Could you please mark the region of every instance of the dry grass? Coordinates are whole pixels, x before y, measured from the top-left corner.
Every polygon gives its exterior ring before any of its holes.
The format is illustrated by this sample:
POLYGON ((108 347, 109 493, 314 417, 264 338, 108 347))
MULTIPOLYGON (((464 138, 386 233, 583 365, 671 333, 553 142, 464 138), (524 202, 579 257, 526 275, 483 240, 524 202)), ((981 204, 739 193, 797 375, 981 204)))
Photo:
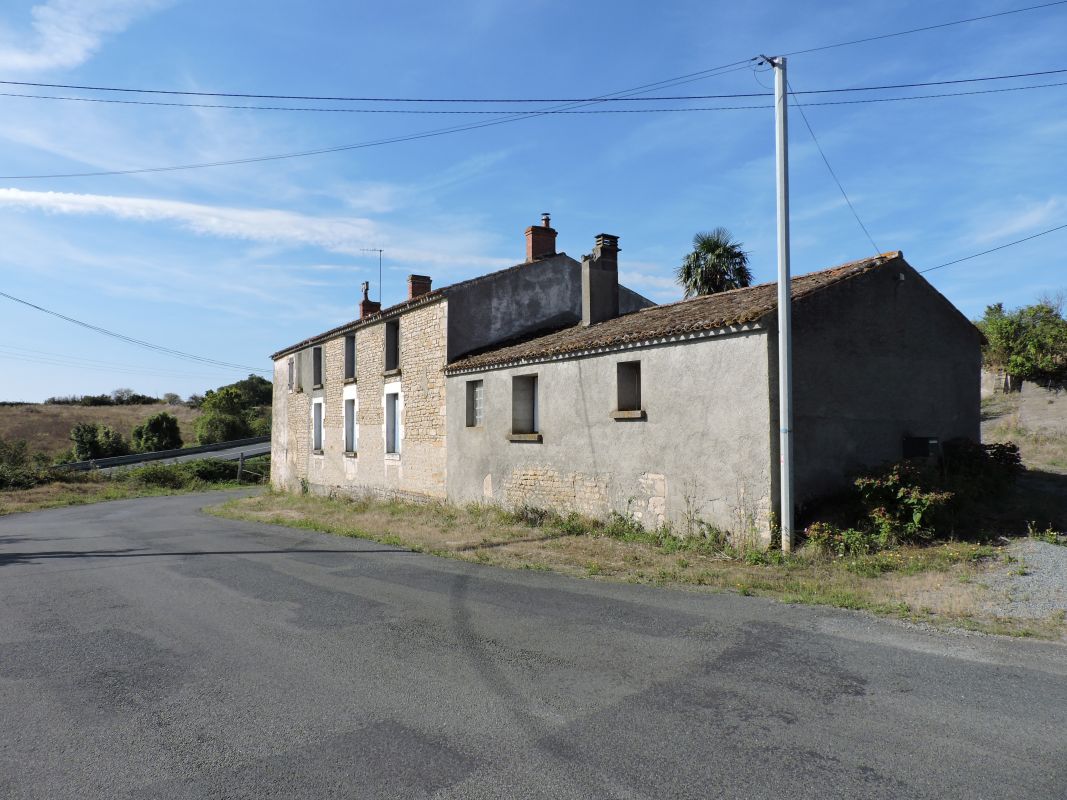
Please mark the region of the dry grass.
POLYGON ((37 486, 29 489, 0 491, 0 516, 17 513, 140 497, 179 493, 192 490, 171 490, 106 480, 87 480, 83 482, 58 482, 37 486))
POLYGON ((69 433, 75 424, 83 422, 105 424, 119 431, 126 439, 130 438, 133 428, 160 411, 166 411, 178 419, 182 437, 187 444, 195 443, 194 423, 201 411, 187 407, 161 404, 118 406, 81 406, 27 404, 23 405, 0 406, 0 438, 8 440, 26 440, 32 453, 41 452, 53 457, 71 448, 69 433))
POLYGON ((1008 394, 997 394, 982 400, 982 438, 984 442, 1014 442, 1019 445, 1024 464, 1030 469, 1058 472, 1067 472, 1067 435, 1053 431, 1030 431, 1020 424, 1019 397, 1008 394))
POLYGON ((732 557, 699 544, 657 539, 656 535, 614 537, 607 528, 586 522, 558 521, 542 526, 528 526, 500 509, 476 505, 461 509, 447 504, 414 505, 405 503, 269 493, 212 507, 208 512, 229 518, 263 522, 373 540, 436 555, 509 568, 550 571, 572 576, 766 596, 787 602, 826 605, 890 615, 916 621, 1020 636, 1061 637, 1067 629, 1062 620, 1024 621, 995 618, 981 611, 986 590, 980 583, 981 573, 1003 558, 999 547, 966 543, 950 543, 924 548, 907 548, 860 558, 833 558, 810 552, 787 558, 780 554, 736 553, 732 557))

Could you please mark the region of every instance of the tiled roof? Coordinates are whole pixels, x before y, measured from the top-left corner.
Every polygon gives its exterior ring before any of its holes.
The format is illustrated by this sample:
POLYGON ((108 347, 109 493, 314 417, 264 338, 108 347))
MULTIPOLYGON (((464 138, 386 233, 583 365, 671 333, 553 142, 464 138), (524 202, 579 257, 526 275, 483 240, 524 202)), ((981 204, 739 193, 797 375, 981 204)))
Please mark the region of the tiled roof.
MULTIPOLYGON (((419 296, 385 308, 364 318, 353 320, 284 348, 271 355, 271 359, 275 360, 286 355, 342 334, 346 334, 364 326, 369 325, 416 307, 441 299, 453 290, 509 272, 530 267, 529 261, 506 268, 438 288, 419 296)), ((549 262, 556 259, 573 260, 565 253, 558 253, 539 260, 535 263, 549 262)))
MULTIPOLYGON (((500 366, 511 363, 565 356, 605 348, 754 323, 777 308, 777 282, 765 284, 683 300, 675 303, 647 308, 586 327, 580 324, 519 342, 467 356, 449 364, 446 371, 451 372, 500 366)), ((793 278, 791 282, 794 301, 842 281, 850 279, 902 257, 900 251, 884 253, 878 256, 793 278)))

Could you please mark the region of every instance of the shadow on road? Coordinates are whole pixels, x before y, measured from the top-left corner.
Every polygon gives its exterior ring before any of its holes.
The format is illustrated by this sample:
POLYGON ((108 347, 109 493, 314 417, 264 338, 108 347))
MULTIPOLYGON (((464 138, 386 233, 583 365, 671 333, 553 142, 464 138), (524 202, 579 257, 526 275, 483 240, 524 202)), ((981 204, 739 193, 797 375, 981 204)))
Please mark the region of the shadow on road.
POLYGON ((312 553, 334 553, 356 555, 384 553, 401 554, 410 554, 410 551, 389 548, 360 550, 344 549, 320 549, 312 548, 273 550, 231 550, 155 551, 149 552, 139 548, 126 548, 110 550, 66 550, 31 552, 0 552, 0 566, 35 563, 40 560, 65 559, 92 559, 141 558, 187 556, 286 555, 312 553))

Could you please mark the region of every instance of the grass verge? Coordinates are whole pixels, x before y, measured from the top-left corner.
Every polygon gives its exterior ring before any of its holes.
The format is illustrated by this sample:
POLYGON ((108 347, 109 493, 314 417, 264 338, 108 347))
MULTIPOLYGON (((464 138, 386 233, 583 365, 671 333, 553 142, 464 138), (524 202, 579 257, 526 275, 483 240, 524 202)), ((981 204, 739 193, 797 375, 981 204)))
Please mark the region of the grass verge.
POLYGON ((152 464, 107 475, 95 472, 57 474, 57 479, 24 489, 11 489, 0 491, 0 516, 15 513, 141 497, 180 494, 212 490, 231 489, 258 483, 269 474, 269 457, 247 459, 241 482, 237 481, 237 463, 206 459, 166 465, 152 464))
POLYGON ((228 518, 269 523, 365 539, 440 556, 515 569, 550 571, 577 577, 763 596, 787 602, 861 610, 941 627, 954 627, 989 633, 1055 639, 1063 637, 1067 629, 1062 616, 1040 621, 995 617, 981 611, 988 593, 981 578, 990 565, 1006 560, 1001 547, 957 541, 922 547, 906 547, 869 555, 839 557, 803 550, 791 557, 776 551, 736 550, 713 536, 681 539, 641 529, 621 518, 602 523, 573 515, 563 517, 532 509, 510 512, 492 506, 474 505, 463 508, 443 503, 418 504, 370 499, 332 498, 270 492, 208 508, 209 513, 228 518))

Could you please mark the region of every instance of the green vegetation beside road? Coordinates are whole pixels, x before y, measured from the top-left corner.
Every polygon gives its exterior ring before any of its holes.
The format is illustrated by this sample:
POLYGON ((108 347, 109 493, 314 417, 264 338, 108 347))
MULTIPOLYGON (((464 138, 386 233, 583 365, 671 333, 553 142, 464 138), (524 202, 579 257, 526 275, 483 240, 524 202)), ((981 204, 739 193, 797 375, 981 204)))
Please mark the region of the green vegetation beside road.
POLYGON ((1062 618, 1027 620, 1003 618, 984 610, 983 574, 988 567, 1006 562, 1005 549, 998 544, 960 541, 898 546, 886 551, 841 555, 821 547, 803 547, 794 555, 733 545, 710 528, 685 539, 663 531, 646 531, 621 515, 600 523, 574 514, 563 516, 528 507, 513 511, 482 505, 458 507, 442 503, 416 504, 365 498, 326 497, 269 492, 206 509, 217 516, 282 525, 365 539, 439 556, 522 570, 551 571, 577 577, 763 596, 786 602, 824 605, 864 611, 932 624, 1019 636, 1060 638, 1067 629, 1062 618))
POLYGON ((246 460, 238 480, 238 462, 203 459, 173 464, 153 464, 117 471, 109 476, 96 471, 72 472, 51 465, 27 461, 21 447, 12 448, 0 441, 0 515, 58 507, 137 497, 232 488, 263 483, 269 476, 269 455, 246 460))

